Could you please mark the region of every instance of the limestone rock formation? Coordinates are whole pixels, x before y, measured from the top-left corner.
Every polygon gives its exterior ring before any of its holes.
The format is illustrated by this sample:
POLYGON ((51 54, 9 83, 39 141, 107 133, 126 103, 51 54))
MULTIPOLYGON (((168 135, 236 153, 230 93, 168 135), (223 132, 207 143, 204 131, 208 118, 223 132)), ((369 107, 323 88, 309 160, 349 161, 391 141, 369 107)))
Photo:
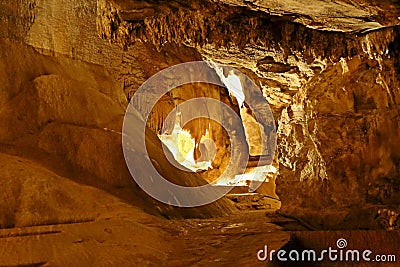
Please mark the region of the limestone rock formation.
MULTIPOLYGON (((214 265, 220 263, 254 265, 256 247, 268 240, 272 248, 279 249, 289 240, 289 234, 270 222, 287 223, 299 228, 296 218, 309 229, 375 229, 398 230, 400 226, 400 113, 400 3, 395 0, 281 0, 195 0, 191 1, 119 0, 2 0, 0 4, 0 184, 0 265, 10 266, 109 265, 121 266, 125 265, 142 266, 158 263, 186 266, 193 264, 214 265), (249 168, 261 161, 269 162, 272 158, 277 172, 269 175, 268 188, 259 189, 276 198, 275 189, 280 201, 259 195, 232 195, 205 206, 190 209, 173 207, 156 201, 142 191, 132 178, 127 168, 121 145, 123 118, 129 102, 142 84, 159 71, 180 63, 200 60, 225 64, 238 69, 252 79, 270 105, 274 118, 256 123, 248 104, 254 96, 250 95, 242 106, 239 98, 232 97, 227 88, 204 84, 191 84, 180 87, 163 96, 153 109, 146 130, 146 142, 149 158, 161 175, 171 182, 184 186, 198 186, 214 180, 228 167, 230 151, 234 149, 255 154, 249 168), (211 97, 227 105, 241 117, 237 133, 247 133, 247 142, 233 149, 226 131, 219 124, 206 119, 193 121, 184 126, 197 145, 193 155, 196 160, 202 157, 201 137, 207 132, 215 144, 216 156, 212 163, 213 169, 196 173, 183 171, 167 160, 159 135, 164 127, 172 128, 165 119, 169 112, 184 101, 203 96, 211 97), (276 154, 266 152, 257 145, 263 134, 269 137, 275 123, 278 139, 267 138, 270 143, 277 142, 276 154), (259 209, 267 207, 277 208, 290 219, 271 213, 234 214, 238 209, 259 209), (196 218, 191 220, 166 220, 171 219, 196 218), (222 219, 215 217, 234 213, 222 219)), ((390 245, 398 239, 398 233, 348 231, 353 243, 369 241, 380 245, 385 237, 390 245)), ((299 232, 297 236, 306 240, 305 244, 320 247, 319 239, 337 239, 342 232, 299 232)), ((151 179, 142 164, 137 164, 138 175, 151 179)), ((137 159, 146 158, 144 151, 138 151, 137 159)), ((244 84, 244 95, 249 95, 248 84, 244 84)), ((134 115, 133 122, 140 122, 141 117, 134 115)), ((139 146, 133 141, 132 149, 139 146)), ((147 96, 139 101, 149 101, 147 96)), ((190 109, 183 116, 191 115, 190 109)))
MULTIPOLYGON (((329 1, 242 1, 238 0, 154 1, 100 0, 96 1, 44 1, 23 0, 1 2, 0 34, 1 38, 0 141, 11 146, 38 148, 46 154, 62 157, 75 166, 91 173, 104 184, 114 188, 109 191, 127 194, 133 184, 124 165, 120 144, 120 136, 122 119, 127 103, 140 85, 158 71, 179 63, 196 60, 210 60, 236 67, 255 81, 270 104, 278 131, 277 161, 279 165, 277 192, 282 201, 283 210, 314 220, 320 210, 329 209, 333 212, 347 210, 367 210, 368 217, 377 214, 377 208, 383 205, 394 210, 398 209, 399 141, 398 109, 399 93, 399 5, 394 1, 372 1, 367 4, 363 0, 329 1), (308 216, 306 210, 317 213, 308 216)), ((154 152, 156 158, 161 146, 156 136, 166 113, 177 104, 196 96, 183 89, 165 97, 149 122, 150 132, 149 140, 156 148, 154 152)), ((218 126, 213 126, 219 150, 214 166, 217 177, 219 168, 223 168, 229 148, 226 135, 218 126)), ((213 97, 228 104, 239 111, 237 104, 223 89, 218 93, 206 86, 195 87, 199 95, 214 93, 213 97)), ((182 174, 171 170, 167 175, 171 179, 196 181, 192 184, 200 184, 214 175, 182 174)), ((215 212, 222 214, 232 209, 231 204, 223 200, 210 209, 187 215, 201 216, 215 212)), ((197 141, 208 125, 187 126, 197 141)), ((177 212, 164 205, 161 213, 167 216, 178 216, 177 212)), ((350 220, 355 212, 342 215, 350 220)))

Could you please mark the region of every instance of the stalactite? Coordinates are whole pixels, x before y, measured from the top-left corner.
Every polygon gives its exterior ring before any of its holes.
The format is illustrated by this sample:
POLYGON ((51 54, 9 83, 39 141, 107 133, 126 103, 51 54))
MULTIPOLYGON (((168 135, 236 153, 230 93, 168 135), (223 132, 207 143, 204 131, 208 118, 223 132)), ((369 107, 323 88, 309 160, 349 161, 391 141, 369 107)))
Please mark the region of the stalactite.
POLYGON ((282 19, 277 22, 273 20, 274 16, 263 12, 250 10, 244 7, 220 6, 219 11, 210 12, 211 8, 204 11, 195 10, 181 6, 177 11, 173 11, 167 7, 162 12, 146 18, 141 21, 125 21, 120 18, 121 14, 109 3, 104 0, 98 3, 98 28, 101 36, 111 41, 120 43, 124 47, 138 41, 150 42, 159 50, 166 43, 184 44, 190 46, 203 46, 207 44, 212 44, 218 47, 222 46, 228 48, 233 45, 243 48, 249 44, 267 49, 281 51, 285 58, 297 51, 303 54, 304 58, 312 60, 317 57, 326 58, 336 61, 343 57, 364 53, 374 58, 385 53, 388 47, 399 36, 395 27, 384 27, 374 30, 345 33, 347 32, 333 31, 329 32, 318 30, 293 22, 289 19, 282 19), (233 14, 241 14, 239 22, 233 14), (311 49, 309 44, 313 44, 311 49))

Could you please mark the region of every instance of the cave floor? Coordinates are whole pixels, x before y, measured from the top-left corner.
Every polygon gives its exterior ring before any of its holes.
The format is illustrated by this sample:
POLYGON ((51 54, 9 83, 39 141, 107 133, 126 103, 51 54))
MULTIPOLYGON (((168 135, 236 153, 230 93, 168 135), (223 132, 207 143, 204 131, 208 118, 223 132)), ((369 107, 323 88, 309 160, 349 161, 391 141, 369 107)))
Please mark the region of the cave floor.
POLYGON ((264 211, 244 211, 225 217, 209 219, 189 219, 174 223, 178 223, 181 230, 177 235, 177 239, 181 239, 180 247, 175 255, 172 255, 170 262, 171 266, 253 266, 258 263, 256 253, 266 245, 271 249, 278 249, 285 245, 290 239, 290 234, 275 223, 284 224, 294 223, 298 229, 303 229, 294 220, 287 219, 273 213, 273 211, 264 211))
MULTIPOLYGON (((291 235, 273 222, 287 222, 287 219, 272 214, 268 218, 265 211, 258 211, 242 212, 221 218, 205 219, 168 220, 160 218, 152 220, 148 217, 134 218, 128 218, 135 215, 131 212, 130 216, 127 211, 119 212, 90 221, 5 229, 0 229, 0 266, 86 266, 90 265, 119 266, 193 266, 252 266, 259 263, 255 254, 267 244, 270 249, 278 249, 287 243, 291 235), (136 219, 140 219, 145 228, 136 225, 136 219), (125 217, 120 216, 124 213, 125 217)), ((121 206, 122 210, 128 208, 121 206)))
MULTIPOLYGON (((113 211, 102 214, 94 220, 5 229, 0 229, 0 266, 160 266, 287 266, 257 261, 257 252, 267 245, 269 251, 289 247, 294 244, 296 249, 299 244, 293 242, 293 236, 316 243, 306 244, 316 248, 335 243, 337 239, 344 236, 352 245, 361 244, 378 246, 382 249, 381 243, 393 253, 398 246, 395 242, 399 237, 399 232, 375 231, 309 231, 294 220, 283 217, 271 210, 243 211, 227 216, 208 219, 192 219, 170 220, 145 214, 141 211, 124 204, 113 207, 113 211)), ((339 264, 324 264, 314 266, 344 266, 339 264)), ((397 266, 392 264, 366 265, 369 266, 397 266)), ((354 266, 346 262, 348 266, 354 266)))

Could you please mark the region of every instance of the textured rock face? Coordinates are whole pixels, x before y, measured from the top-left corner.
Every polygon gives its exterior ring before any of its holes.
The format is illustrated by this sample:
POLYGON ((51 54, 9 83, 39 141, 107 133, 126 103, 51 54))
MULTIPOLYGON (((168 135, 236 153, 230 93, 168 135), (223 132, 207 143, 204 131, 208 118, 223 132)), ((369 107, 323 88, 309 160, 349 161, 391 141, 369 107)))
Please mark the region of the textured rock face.
MULTIPOLYGON (((344 58, 329 64, 320 74, 312 78, 293 98, 291 105, 284 109, 279 120, 279 136, 278 155, 280 163, 280 178, 277 187, 283 202, 283 210, 294 211, 307 218, 307 211, 299 211, 299 209, 326 209, 343 210, 350 209, 349 213, 335 220, 318 221, 321 225, 331 227, 336 224, 345 227, 340 220, 356 220, 360 210, 368 215, 362 227, 375 227, 380 223, 373 220, 374 215, 378 216, 379 205, 389 205, 396 208, 399 202, 398 188, 399 124, 399 112, 398 103, 399 99, 398 38, 399 30, 395 28, 378 31, 358 38, 364 51, 356 55, 344 58), (292 189, 296 194, 289 193, 292 189)), ((322 213, 320 217, 333 216, 322 213)), ((347 227, 353 227, 350 222, 347 227)))
POLYGON ((323 208, 328 206, 341 207, 355 205, 386 203, 395 203, 399 200, 395 192, 397 187, 399 144, 398 140, 399 136, 399 111, 397 102, 399 98, 399 81, 392 57, 379 61, 357 56, 351 59, 332 65, 312 80, 296 94, 291 105, 284 110, 279 122, 279 131, 280 141, 278 149, 279 153, 281 182, 280 187, 282 198, 293 205, 323 208), (383 193, 382 183, 390 183, 389 190, 383 193), (296 194, 282 194, 290 190, 295 190, 296 194))

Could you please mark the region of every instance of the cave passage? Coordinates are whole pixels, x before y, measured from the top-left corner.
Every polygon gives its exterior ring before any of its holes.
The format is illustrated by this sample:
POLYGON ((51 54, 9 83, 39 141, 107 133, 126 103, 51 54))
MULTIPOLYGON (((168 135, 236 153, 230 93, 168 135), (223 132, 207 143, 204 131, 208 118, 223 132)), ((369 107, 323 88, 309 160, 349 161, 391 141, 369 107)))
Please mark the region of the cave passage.
MULTIPOLYGON (((233 71, 229 71, 226 76, 223 69, 213 62, 209 62, 221 81, 225 86, 231 103, 234 103, 240 119, 241 127, 244 129, 246 148, 249 152, 249 156, 246 167, 242 173, 228 173, 229 176, 221 177, 211 180, 210 177, 216 177, 207 173, 213 173, 213 169, 223 169, 226 165, 214 163, 226 160, 230 160, 229 155, 225 150, 231 150, 229 146, 219 145, 225 143, 223 134, 211 134, 214 132, 211 123, 207 123, 207 117, 204 123, 191 122, 198 127, 192 127, 187 125, 182 125, 182 116, 185 116, 185 110, 180 110, 178 105, 168 116, 162 124, 169 125, 168 118, 172 114, 170 120, 174 119, 174 125, 161 130, 158 136, 162 142, 172 154, 174 158, 179 164, 193 172, 197 172, 201 174, 211 183, 216 186, 233 186, 232 194, 240 194, 244 195, 260 193, 279 200, 275 192, 275 179, 278 171, 277 166, 271 155, 263 155, 263 142, 266 138, 263 126, 255 119, 254 115, 246 102, 245 95, 241 79, 233 71)), ((159 109, 166 104, 160 103, 159 109)), ((195 88, 186 88, 186 90, 195 90, 195 88)))

